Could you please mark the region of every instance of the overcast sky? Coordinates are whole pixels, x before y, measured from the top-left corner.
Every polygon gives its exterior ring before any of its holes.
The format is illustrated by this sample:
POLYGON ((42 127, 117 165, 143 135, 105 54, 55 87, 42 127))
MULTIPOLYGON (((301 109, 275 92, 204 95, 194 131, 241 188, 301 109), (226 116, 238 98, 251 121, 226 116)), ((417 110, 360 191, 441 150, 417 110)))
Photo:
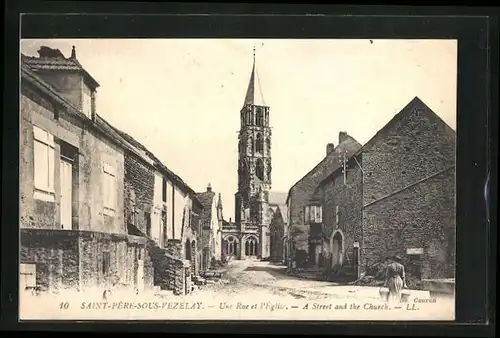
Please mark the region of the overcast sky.
POLYGON ((35 56, 41 44, 58 48, 69 58, 72 44, 76 47, 77 58, 91 75, 100 83, 97 100, 97 113, 120 129, 124 130, 146 146, 196 191, 204 191, 208 182, 223 196, 225 219, 234 218, 234 196, 237 186, 237 133, 240 121, 239 117, 249 80, 252 63, 252 48, 256 46, 257 68, 266 104, 270 107, 270 120, 273 130, 272 150, 273 190, 285 192, 325 156, 327 142, 338 143, 338 131, 346 131, 363 145, 416 95, 455 130, 456 122, 457 40, 346 40, 158 39, 79 39, 74 40, 22 40, 21 52, 35 56))

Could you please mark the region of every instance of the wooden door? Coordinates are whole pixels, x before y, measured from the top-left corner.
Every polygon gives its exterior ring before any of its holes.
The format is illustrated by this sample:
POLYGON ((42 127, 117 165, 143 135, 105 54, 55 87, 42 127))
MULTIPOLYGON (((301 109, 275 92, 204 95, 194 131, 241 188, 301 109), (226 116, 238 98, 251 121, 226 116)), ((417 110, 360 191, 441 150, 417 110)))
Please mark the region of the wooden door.
POLYGON ((61 158, 60 165, 60 189, 61 193, 60 206, 61 229, 66 230, 72 230, 72 163, 64 158, 61 158))

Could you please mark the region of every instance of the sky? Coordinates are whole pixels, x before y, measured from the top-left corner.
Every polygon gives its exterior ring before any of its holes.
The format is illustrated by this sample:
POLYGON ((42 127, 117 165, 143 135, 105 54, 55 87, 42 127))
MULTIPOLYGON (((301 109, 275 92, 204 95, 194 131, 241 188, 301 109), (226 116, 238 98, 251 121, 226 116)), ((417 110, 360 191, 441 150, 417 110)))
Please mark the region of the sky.
POLYGON ((116 127, 130 134, 149 149, 196 191, 205 191, 208 183, 222 195, 225 219, 234 218, 234 194, 237 188, 237 146, 240 121, 239 112, 242 107, 251 72, 254 46, 256 50, 256 65, 265 102, 270 108, 270 122, 272 129, 272 191, 285 192, 325 157, 327 143, 338 144, 339 131, 345 131, 363 145, 416 95, 455 131, 456 125, 457 76, 457 40, 378 40, 208 39, 53 39, 48 40, 21 40, 21 52, 35 57, 41 45, 57 48, 68 58, 74 44, 79 62, 99 83, 96 106, 97 113, 116 127))

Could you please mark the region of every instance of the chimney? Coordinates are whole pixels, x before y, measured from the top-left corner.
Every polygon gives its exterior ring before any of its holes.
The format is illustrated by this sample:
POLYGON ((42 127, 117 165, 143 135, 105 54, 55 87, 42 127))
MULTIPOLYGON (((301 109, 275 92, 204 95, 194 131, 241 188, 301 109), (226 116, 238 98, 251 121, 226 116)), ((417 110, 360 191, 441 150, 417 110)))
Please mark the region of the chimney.
POLYGON ((47 46, 41 46, 38 52, 40 58, 64 58, 64 56, 59 49, 54 49, 47 46))
POLYGON ((347 132, 343 131, 342 131, 340 132, 339 133, 339 143, 341 143, 347 140, 348 139, 348 135, 347 132))
POLYGON ((208 182, 207 188, 207 192, 211 192, 212 190, 211 184, 209 183, 208 182))
POLYGON ((329 155, 333 150, 334 152, 335 147, 333 143, 328 143, 326 147, 326 155, 329 155))
POLYGON ((75 46, 72 46, 71 58, 74 59, 76 59, 76 51, 75 46))
POLYGON ((230 216, 229 221, 230 225, 232 222, 232 218, 230 216))

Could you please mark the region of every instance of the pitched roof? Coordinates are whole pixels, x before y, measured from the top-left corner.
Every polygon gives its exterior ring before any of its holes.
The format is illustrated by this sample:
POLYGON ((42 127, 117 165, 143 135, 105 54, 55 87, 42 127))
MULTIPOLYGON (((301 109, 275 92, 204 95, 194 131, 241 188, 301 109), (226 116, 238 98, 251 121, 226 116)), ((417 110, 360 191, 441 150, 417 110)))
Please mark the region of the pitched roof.
MULTIPOLYGON (((322 165, 328 160, 334 157, 338 157, 341 152, 347 152, 346 157, 351 157, 355 153, 361 148, 361 144, 357 142, 354 138, 348 135, 344 132, 342 132, 343 136, 343 139, 333 151, 328 154, 312 169, 292 186, 289 190, 288 194, 286 198, 287 203, 289 199, 293 188, 305 178, 314 172, 322 165)), ((329 168, 329 172, 335 172, 340 166, 340 161, 334 161, 331 168, 329 168)))
POLYGON ((444 132, 450 135, 455 136, 456 132, 434 112, 421 100, 416 96, 398 113, 385 125, 361 148, 357 151, 356 155, 360 154, 373 144, 375 141, 381 137, 384 137, 397 122, 401 120, 408 115, 412 113, 414 109, 420 109, 426 113, 429 118, 444 126, 444 132))
POLYGON ((172 171, 164 164, 151 152, 143 145, 131 136, 128 134, 109 124, 109 126, 117 132, 126 140, 134 146, 141 150, 149 157, 153 160, 153 164, 158 167, 161 171, 176 183, 184 190, 191 194, 194 200, 200 204, 202 203, 197 197, 196 192, 176 174, 172 171))
POLYGON ((37 71, 43 71, 47 70, 58 71, 67 71, 78 72, 82 73, 87 81, 95 88, 100 86, 98 82, 85 70, 78 60, 74 57, 67 58, 57 49, 51 51, 52 52, 50 56, 39 56, 41 57, 28 56, 24 54, 21 54, 21 58, 22 62, 28 65, 32 70, 37 71))
POLYGON ((282 205, 286 204, 287 193, 283 192, 275 192, 271 191, 269 192, 268 203, 270 205, 282 205))
MULTIPOLYGON (((450 127, 422 101, 417 97, 415 97, 398 113, 385 125, 364 145, 355 152, 346 156, 348 160, 352 159, 352 158, 361 154, 369 148, 377 139, 385 137, 386 135, 394 125, 408 115, 412 113, 415 108, 419 108, 426 112, 428 117, 435 120, 438 123, 443 125, 445 133, 455 136, 455 131, 450 127)), ((320 183, 320 185, 324 184, 332 175, 334 175, 339 168, 336 169, 320 183)))
POLYGON ((256 67, 255 56, 255 49, 254 52, 254 58, 253 63, 252 70, 243 106, 252 105, 262 106, 266 106, 262 90, 260 81, 256 67))
MULTIPOLYGON (((95 113, 95 122, 94 126, 108 138, 138 156, 142 159, 150 164, 158 167, 184 190, 193 196, 194 201, 202 205, 196 196, 195 191, 177 175, 169 169, 152 153, 143 145, 128 134, 118 129, 103 118, 95 113)), ((30 82, 44 91, 60 104, 69 109, 71 113, 80 117, 85 121, 90 121, 81 111, 65 98, 60 95, 57 90, 45 81, 33 71, 33 59, 40 60, 37 58, 33 58, 24 56, 21 60, 21 73, 22 77, 30 82)), ((55 51, 56 54, 61 52, 55 51)))

